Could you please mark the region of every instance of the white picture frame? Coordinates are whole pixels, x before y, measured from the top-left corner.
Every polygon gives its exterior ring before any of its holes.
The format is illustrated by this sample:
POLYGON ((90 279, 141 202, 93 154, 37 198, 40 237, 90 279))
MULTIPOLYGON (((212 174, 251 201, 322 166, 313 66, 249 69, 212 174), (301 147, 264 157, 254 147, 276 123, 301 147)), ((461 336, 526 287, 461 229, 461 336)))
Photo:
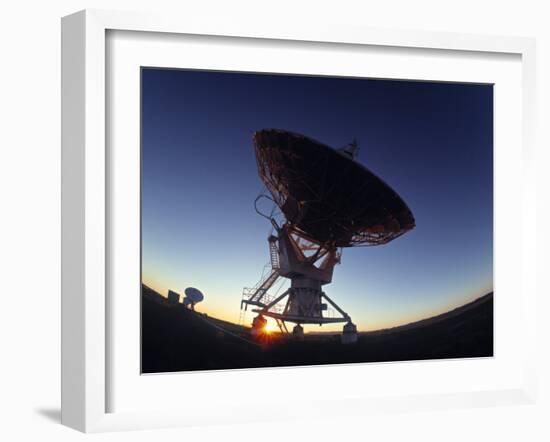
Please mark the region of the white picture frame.
MULTIPOLYGON (((535 59, 535 41, 528 38, 350 28, 345 26, 297 26, 290 24, 215 22, 189 17, 168 17, 145 14, 92 10, 87 10, 62 18, 62 343, 62 424, 87 432, 175 426, 236 421, 236 415, 229 410, 210 416, 169 410, 153 412, 108 412, 108 393, 112 386, 107 375, 111 357, 107 335, 110 314, 107 289, 107 243, 111 240, 106 224, 110 211, 107 181, 107 132, 106 36, 108 31, 137 31, 170 34, 280 40, 291 42, 336 43, 343 45, 367 45, 381 47, 418 48, 475 52, 481 56, 485 53, 515 54, 521 57, 522 89, 522 121, 515 122, 521 127, 522 185, 522 204, 521 255, 516 258, 522 277, 521 284, 523 315, 521 325, 530 336, 535 332, 536 291, 533 265, 526 265, 526 256, 535 256, 535 229, 531 228, 535 213, 535 180, 532 174, 534 155, 535 59)), ((427 408, 444 408, 533 402, 536 394, 534 349, 528 341, 526 347, 522 385, 510 388, 451 393, 444 391, 422 395, 367 398, 337 398, 339 413, 363 414, 375 410, 394 411, 427 408)), ((245 416, 241 421, 274 419, 297 415, 307 417, 312 410, 298 409, 287 413, 276 414, 258 411, 245 416)), ((335 415, 334 410, 329 410, 319 402, 315 414, 335 415)))

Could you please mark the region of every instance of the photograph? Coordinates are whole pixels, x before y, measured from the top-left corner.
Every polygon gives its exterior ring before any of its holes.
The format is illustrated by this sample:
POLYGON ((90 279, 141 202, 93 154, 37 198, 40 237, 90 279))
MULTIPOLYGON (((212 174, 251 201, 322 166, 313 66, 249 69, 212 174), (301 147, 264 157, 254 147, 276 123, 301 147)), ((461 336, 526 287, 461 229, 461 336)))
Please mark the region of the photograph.
POLYGON ((141 305, 141 374, 199 371, 493 357, 494 97, 494 84, 397 79, 166 68, 141 66, 141 298, 134 301, 141 305))

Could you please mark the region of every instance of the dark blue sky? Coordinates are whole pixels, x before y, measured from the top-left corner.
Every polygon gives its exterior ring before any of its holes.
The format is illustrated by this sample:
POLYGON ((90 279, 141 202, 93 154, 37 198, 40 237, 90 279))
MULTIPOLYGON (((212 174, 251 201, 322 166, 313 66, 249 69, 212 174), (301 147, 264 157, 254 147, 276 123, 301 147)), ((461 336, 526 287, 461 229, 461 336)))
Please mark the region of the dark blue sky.
POLYGON ((142 70, 142 221, 144 281, 164 293, 169 288, 181 291, 188 286, 197 286, 207 294, 202 309, 220 317, 237 320, 242 287, 255 285, 268 258, 266 237, 271 226, 254 212, 253 201, 263 187, 257 173, 252 141, 252 132, 265 128, 281 128, 306 135, 337 148, 356 138, 360 144, 359 161, 393 187, 409 205, 416 219, 417 228, 387 245, 379 247, 344 249, 342 265, 336 267, 332 284, 325 289, 352 317, 361 329, 371 329, 417 319, 451 308, 492 290, 493 142, 493 87, 486 85, 170 70, 146 69, 142 70))

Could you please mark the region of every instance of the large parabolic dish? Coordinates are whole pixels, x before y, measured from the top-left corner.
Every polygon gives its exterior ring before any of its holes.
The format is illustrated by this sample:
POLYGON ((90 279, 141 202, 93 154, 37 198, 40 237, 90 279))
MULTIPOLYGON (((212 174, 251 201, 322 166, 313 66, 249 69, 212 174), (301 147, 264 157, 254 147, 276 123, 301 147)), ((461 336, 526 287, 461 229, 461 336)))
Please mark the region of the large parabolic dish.
POLYGON ((415 222, 412 212, 398 194, 382 180, 343 151, 339 151, 303 135, 276 129, 264 129, 255 133, 253 138, 260 177, 290 224, 304 236, 316 241, 338 247, 385 244, 414 228, 415 222))

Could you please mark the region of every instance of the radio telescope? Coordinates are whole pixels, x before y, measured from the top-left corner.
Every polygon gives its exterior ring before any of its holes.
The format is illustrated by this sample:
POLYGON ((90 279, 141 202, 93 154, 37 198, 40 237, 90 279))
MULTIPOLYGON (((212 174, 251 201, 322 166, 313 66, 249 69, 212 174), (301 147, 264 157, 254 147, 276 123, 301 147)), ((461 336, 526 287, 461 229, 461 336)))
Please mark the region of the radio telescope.
POLYGON ((337 150, 305 136, 277 129, 265 129, 254 133, 253 138, 259 176, 271 194, 269 198, 277 205, 283 216, 282 221, 262 214, 257 207, 261 194, 256 200, 256 210, 269 219, 275 231, 268 239, 272 270, 253 288, 244 290, 240 310, 253 306, 253 311, 258 314, 253 323, 253 334, 259 333, 254 329, 265 324, 265 317, 274 318, 282 332, 288 333, 287 323, 294 323, 293 334, 297 337, 303 337, 302 324, 344 323, 342 342, 349 343, 357 341, 357 330, 349 315, 323 291, 323 287, 332 281, 334 266, 340 262, 342 249, 346 247, 383 245, 397 238, 415 227, 415 220, 410 210, 400 196, 383 181, 356 160, 359 145, 355 142, 337 150), (290 288, 280 295, 273 296, 267 293, 280 278, 290 279, 290 288))
POLYGON ((199 302, 203 301, 204 297, 204 296, 201 291, 197 289, 192 287, 189 287, 185 289, 184 294, 185 292, 185 297, 183 300, 183 304, 187 307, 192 309, 193 311, 195 308, 195 304, 199 303, 199 302))

